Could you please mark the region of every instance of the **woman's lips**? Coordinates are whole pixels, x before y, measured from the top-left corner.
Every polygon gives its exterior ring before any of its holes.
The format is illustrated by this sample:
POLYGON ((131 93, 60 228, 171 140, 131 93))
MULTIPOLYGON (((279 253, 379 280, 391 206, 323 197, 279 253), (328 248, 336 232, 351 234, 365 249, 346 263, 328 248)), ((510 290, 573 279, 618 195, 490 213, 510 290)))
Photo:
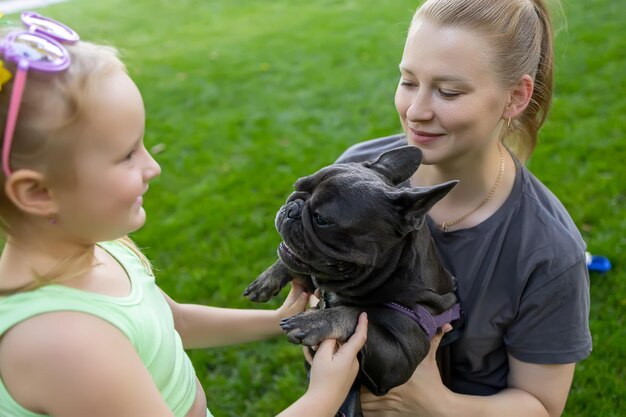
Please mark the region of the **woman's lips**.
POLYGON ((439 134, 421 131, 409 128, 411 140, 417 144, 426 145, 435 142, 440 138, 444 136, 444 134, 439 134))

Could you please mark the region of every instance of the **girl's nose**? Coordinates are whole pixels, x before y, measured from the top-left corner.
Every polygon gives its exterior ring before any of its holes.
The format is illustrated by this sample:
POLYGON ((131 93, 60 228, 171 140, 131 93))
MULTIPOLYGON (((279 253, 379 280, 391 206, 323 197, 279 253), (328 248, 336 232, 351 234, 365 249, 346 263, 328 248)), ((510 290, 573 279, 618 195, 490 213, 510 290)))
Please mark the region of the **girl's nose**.
POLYGON ((144 170, 144 175, 146 178, 146 180, 149 180, 160 175, 161 171, 161 167, 160 166, 150 153, 146 149, 146 164, 144 170))

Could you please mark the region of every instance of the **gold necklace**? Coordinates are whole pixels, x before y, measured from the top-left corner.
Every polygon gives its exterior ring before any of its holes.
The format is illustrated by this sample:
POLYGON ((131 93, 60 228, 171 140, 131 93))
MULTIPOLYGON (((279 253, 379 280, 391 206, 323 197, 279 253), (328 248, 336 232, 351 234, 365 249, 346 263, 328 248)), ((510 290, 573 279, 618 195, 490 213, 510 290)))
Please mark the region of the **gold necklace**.
POLYGON ((455 225, 459 223, 478 210, 492 198, 503 176, 505 167, 505 160, 504 155, 499 142, 497 144, 499 152, 500 158, 500 163, 499 172, 494 184, 491 189, 487 195, 478 206, 469 212, 462 216, 452 221, 448 222, 443 222, 438 226, 442 231, 447 232, 450 227, 455 225))

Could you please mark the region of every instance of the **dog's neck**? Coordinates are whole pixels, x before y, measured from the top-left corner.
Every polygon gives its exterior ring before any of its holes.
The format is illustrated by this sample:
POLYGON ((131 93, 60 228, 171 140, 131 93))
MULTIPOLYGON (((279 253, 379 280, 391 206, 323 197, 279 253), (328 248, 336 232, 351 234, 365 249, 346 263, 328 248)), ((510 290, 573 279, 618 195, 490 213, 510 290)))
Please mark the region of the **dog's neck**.
POLYGON ((352 287, 334 288, 330 285, 319 285, 323 288, 335 294, 337 299, 348 304, 361 305, 365 299, 368 304, 377 304, 392 302, 412 304, 419 298, 419 293, 423 291, 448 292, 454 289, 448 285, 450 278, 438 256, 428 228, 425 224, 419 230, 412 232, 405 237, 401 249, 387 254, 385 263, 365 272, 368 276, 376 276, 376 279, 362 281, 356 286, 352 287), (445 278, 439 275, 446 274, 445 278))

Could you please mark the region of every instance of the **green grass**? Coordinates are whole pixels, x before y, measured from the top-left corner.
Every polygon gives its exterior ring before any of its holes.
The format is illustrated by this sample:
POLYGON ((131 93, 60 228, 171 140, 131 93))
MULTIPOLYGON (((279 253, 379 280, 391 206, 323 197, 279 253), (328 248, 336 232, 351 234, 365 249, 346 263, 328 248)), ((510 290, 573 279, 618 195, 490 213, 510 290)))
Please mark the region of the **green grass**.
MULTIPOLYGON (((288 194, 295 179, 333 161, 348 145, 370 138, 396 133, 400 130, 393 103, 399 61, 408 24, 417 2, 406 0, 373 1, 281 0, 270 2, 251 1, 79 0, 49 7, 44 12, 71 25, 87 40, 111 43, 121 49, 130 72, 142 90, 147 107, 147 146, 165 144, 165 150, 156 155, 164 174, 153 182, 145 204, 150 220, 134 237, 158 267, 158 282, 175 300, 231 307, 255 307, 240 295, 244 287, 273 261, 279 238, 273 227, 274 214, 288 194)), ((610 0, 590 0, 583 2, 569 1, 564 6, 568 27, 557 36, 557 85, 553 111, 529 166, 561 199, 586 237, 591 252, 610 256, 615 268, 606 275, 592 275, 591 327, 594 339, 594 354, 578 366, 565 416, 618 416, 626 407, 626 322, 626 249, 625 176, 626 89, 622 2, 610 0)), ((270 416, 284 408, 306 389, 300 349, 282 339, 190 353, 207 394, 209 405, 216 416, 270 416)), ((277 300, 262 308, 276 308, 277 300)))

